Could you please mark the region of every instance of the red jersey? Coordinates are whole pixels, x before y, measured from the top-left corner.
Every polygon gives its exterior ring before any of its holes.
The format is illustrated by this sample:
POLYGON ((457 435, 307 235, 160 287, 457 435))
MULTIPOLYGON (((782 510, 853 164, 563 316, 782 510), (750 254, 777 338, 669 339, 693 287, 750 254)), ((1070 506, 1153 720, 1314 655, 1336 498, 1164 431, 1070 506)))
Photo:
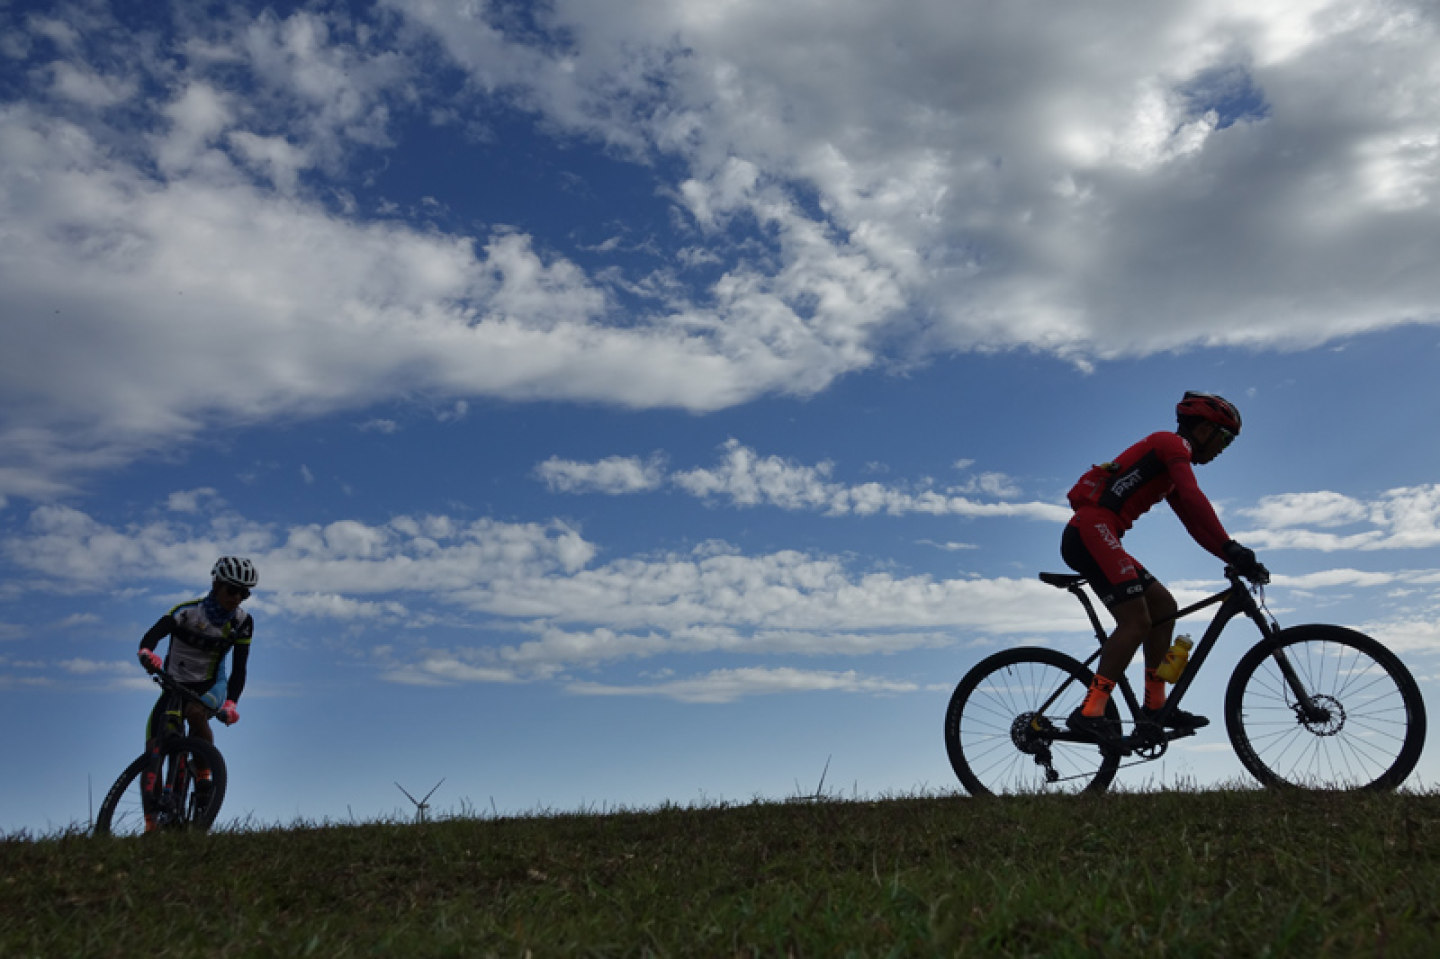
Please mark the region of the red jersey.
POLYGON ((1113 462, 1097 465, 1083 475, 1067 496, 1074 510, 1097 508, 1115 516, 1114 531, 1120 536, 1130 529, 1135 520, 1163 498, 1167 500, 1192 536, 1204 548, 1224 560, 1223 548, 1229 537, 1209 501, 1197 484, 1191 464, 1191 445, 1175 432, 1155 432, 1127 449, 1113 462))

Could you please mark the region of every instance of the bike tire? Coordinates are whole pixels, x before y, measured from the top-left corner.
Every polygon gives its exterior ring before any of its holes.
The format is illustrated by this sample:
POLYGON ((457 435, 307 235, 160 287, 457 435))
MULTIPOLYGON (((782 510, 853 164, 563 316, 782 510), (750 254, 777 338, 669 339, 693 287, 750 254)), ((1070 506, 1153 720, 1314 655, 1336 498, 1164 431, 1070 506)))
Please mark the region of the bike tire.
POLYGON ((1247 770, 1265 786, 1344 791, 1395 789, 1411 774, 1420 756, 1426 733, 1426 718, 1422 695, 1412 675, 1394 653, 1373 638, 1353 630, 1331 625, 1305 625, 1287 628, 1257 644, 1241 658, 1227 688, 1225 704, 1227 731, 1235 752, 1247 770), (1306 720, 1274 657, 1281 649, 1315 703, 1328 711, 1325 720, 1306 720))
MULTIPOLYGON (((981 661, 962 678, 951 697, 945 718, 944 737, 950 764, 962 784, 972 796, 1048 793, 1103 792, 1110 786, 1119 764, 1119 756, 1094 744, 1059 741, 1033 735, 1028 722, 1057 689, 1064 689, 1044 717, 1055 728, 1064 729, 1068 714, 1080 705, 1094 676, 1089 669, 1071 656, 1047 648, 1023 647, 999 652, 981 661), (1051 783, 1031 750, 1041 745, 1050 750, 1052 766, 1062 778, 1051 783)), ((1113 699, 1107 707, 1107 715, 1118 722, 1118 711, 1113 699)))
POLYGON ((190 778, 181 784, 181 794, 174 797, 176 813, 163 825, 169 829, 208 830, 218 814, 224 799, 227 785, 227 773, 223 758, 216 747, 198 738, 172 736, 163 741, 158 758, 144 752, 127 766, 106 794, 96 818, 94 832, 96 836, 122 836, 143 834, 145 828, 141 775, 151 769, 159 769, 161 775, 167 774, 173 762, 183 758, 192 766, 197 759, 211 769, 211 786, 208 800, 202 804, 198 800, 190 778))

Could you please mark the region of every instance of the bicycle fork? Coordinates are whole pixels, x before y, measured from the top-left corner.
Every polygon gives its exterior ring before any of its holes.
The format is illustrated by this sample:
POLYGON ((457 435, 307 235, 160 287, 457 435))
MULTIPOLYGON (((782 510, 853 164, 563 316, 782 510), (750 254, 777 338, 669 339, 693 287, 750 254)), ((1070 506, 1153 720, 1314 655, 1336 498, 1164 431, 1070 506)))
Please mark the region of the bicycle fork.
POLYGON ((1332 713, 1330 709, 1320 704, 1309 693, 1290 661, 1284 649, 1278 648, 1271 654, 1295 700, 1294 710, 1301 723, 1310 726, 1324 726, 1332 720, 1332 713))

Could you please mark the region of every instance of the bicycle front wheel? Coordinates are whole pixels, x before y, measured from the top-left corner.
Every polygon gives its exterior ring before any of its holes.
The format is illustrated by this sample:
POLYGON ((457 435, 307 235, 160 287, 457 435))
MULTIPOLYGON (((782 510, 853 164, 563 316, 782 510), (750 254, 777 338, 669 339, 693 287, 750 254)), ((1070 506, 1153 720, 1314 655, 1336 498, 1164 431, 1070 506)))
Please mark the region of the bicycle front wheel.
POLYGON ((159 829, 207 829, 213 824, 225 796, 227 773, 222 756, 214 746, 198 738, 172 736, 163 741, 158 758, 146 752, 134 760, 119 776, 105 797, 96 818, 94 835, 136 836, 146 831, 146 812, 149 805, 150 821, 159 829), (209 785, 196 782, 196 769, 210 769, 209 785), (153 772, 156 779, 150 798, 145 797, 146 776, 153 772))
POLYGON ((1225 714, 1228 734, 1242 765, 1264 785, 1320 790, 1386 790, 1398 787, 1416 766, 1425 740, 1426 720, 1421 692, 1410 673, 1392 652, 1370 636, 1337 626, 1305 625, 1286 629, 1254 646, 1240 661, 1226 691, 1225 714), (1310 702, 1307 708, 1286 676, 1286 663, 1310 702))
MULTIPOLYGON (((1097 744, 1055 740, 1051 734, 1065 729, 1066 717, 1083 702, 1093 673, 1073 657, 1046 648, 1018 648, 997 653, 980 662, 963 677, 952 695, 945 720, 945 742, 951 765, 960 781, 973 796, 1004 794, 1104 792, 1113 780, 1120 756, 1101 750, 1097 744)), ((1113 700, 1107 708, 1111 719, 1119 717, 1113 700)))

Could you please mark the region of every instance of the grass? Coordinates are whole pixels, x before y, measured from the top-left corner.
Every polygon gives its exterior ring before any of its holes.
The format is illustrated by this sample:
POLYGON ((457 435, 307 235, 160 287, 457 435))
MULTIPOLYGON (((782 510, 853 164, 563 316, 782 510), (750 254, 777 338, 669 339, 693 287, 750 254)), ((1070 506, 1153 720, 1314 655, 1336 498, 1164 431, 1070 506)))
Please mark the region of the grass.
POLYGON ((1440 937, 1440 794, 1337 795, 1223 790, 977 800, 955 797, 678 807, 631 812, 450 819, 417 825, 380 822, 96 841, 79 833, 0 841, 0 956, 529 956, 567 955, 746 956, 1431 956, 1440 937))

